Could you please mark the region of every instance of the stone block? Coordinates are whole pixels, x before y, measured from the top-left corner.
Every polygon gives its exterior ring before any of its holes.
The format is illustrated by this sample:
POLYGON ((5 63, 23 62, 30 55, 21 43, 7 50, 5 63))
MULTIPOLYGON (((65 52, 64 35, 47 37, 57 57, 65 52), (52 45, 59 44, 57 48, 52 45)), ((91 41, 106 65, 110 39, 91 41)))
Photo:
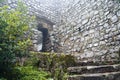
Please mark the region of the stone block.
POLYGON ((93 45, 94 47, 98 46, 98 43, 94 43, 93 45))
POLYGON ((93 29, 89 30, 89 33, 94 33, 95 31, 96 30, 93 29))
POLYGON ((100 41, 100 45, 106 44, 106 42, 104 41, 100 41))
POLYGON ((120 16, 120 10, 117 11, 117 16, 120 16))
POLYGON ((84 19, 82 22, 82 25, 86 24, 86 22, 87 24, 89 20, 88 19, 84 19))
POLYGON ((115 15, 111 17, 111 21, 114 23, 118 21, 118 17, 115 15))

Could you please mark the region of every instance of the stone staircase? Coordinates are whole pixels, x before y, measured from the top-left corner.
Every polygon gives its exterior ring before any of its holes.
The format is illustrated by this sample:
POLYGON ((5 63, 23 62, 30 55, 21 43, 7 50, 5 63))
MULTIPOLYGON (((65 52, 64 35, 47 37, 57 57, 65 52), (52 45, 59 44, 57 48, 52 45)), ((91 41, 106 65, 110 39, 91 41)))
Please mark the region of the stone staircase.
POLYGON ((120 61, 115 61, 117 60, 113 61, 113 60, 111 61, 98 61, 94 62, 92 61, 88 61, 76 62, 76 65, 72 67, 70 67, 67 69, 69 74, 68 80, 120 80, 120 61))

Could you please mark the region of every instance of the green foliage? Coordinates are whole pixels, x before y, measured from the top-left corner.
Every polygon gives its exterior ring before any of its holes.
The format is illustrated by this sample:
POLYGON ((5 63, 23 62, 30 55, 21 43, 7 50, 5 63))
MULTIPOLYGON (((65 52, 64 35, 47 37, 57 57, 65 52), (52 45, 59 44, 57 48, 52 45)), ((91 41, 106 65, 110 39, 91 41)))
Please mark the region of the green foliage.
POLYGON ((2 78, 0 78, 0 80, 6 80, 8 79, 2 78))
POLYGON ((51 77, 55 78, 53 79, 56 80, 66 80, 67 76, 66 77, 67 73, 66 74, 67 70, 67 67, 72 66, 75 64, 75 60, 74 57, 70 55, 58 54, 52 53, 54 54, 48 53, 37 53, 33 52, 30 54, 32 54, 30 58, 26 61, 26 65, 30 64, 36 66, 38 66, 38 68, 45 71, 49 71, 51 73, 51 77))
POLYGON ((55 80, 67 80, 68 75, 66 74, 68 73, 64 72, 63 68, 59 67, 57 67, 56 69, 55 67, 54 73, 54 77, 53 75, 54 79, 55 80))
POLYGON ((29 24, 33 21, 33 17, 32 17, 28 15, 27 14, 26 7, 21 3, 19 3, 17 8, 15 9, 10 10, 9 11, 8 6, 0 7, 0 69, 1 73, 0 71, 0 76, 9 77, 10 77, 9 74, 10 70, 12 73, 12 67, 13 67, 16 60, 16 57, 19 57, 20 58, 27 55, 29 51, 28 49, 31 42, 29 38, 30 37, 28 33, 29 30, 30 32, 29 24))
MULTIPOLYGON (((6 76, 7 76, 7 79, 3 78, 0 78, 0 80, 48 80, 49 76, 49 73, 44 71, 40 71, 36 68, 32 66, 16 66, 18 67, 15 67, 10 71, 8 73, 6 76)), ((3 75, 3 77, 4 77, 4 76, 3 75)))
POLYGON ((47 77, 50 75, 48 73, 43 71, 39 71, 31 66, 26 66, 28 67, 18 67, 18 68, 20 71, 22 76, 21 76, 20 80, 47 80, 47 77))

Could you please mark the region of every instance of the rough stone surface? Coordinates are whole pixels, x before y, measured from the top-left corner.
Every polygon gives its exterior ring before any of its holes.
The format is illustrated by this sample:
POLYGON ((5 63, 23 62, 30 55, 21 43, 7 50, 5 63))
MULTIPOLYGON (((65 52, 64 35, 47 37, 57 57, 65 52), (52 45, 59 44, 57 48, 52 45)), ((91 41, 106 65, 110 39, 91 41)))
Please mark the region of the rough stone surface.
POLYGON ((60 36, 59 43, 64 43, 61 45, 62 50, 66 53, 69 52, 75 56, 77 52, 79 55, 79 57, 77 54, 78 59, 83 59, 85 58, 95 60, 99 60, 97 59, 103 60, 102 56, 104 56, 104 60, 106 58, 108 59, 116 57, 116 56, 112 55, 118 51, 118 49, 113 49, 116 47, 120 48, 120 41, 119 37, 120 33, 120 11, 120 4, 115 0, 78 0, 78 2, 74 3, 75 2, 71 3, 75 6, 71 6, 68 10, 66 8, 66 12, 62 15, 65 16, 61 19, 63 19, 62 23, 59 24, 57 28, 57 32, 61 34, 55 34, 59 36, 60 36), (58 28, 62 27, 61 28, 61 29, 58 28), (65 37, 66 36, 68 37, 65 37), (70 47, 72 48, 69 48, 70 47), (107 56, 108 55, 110 56, 107 56))
MULTIPOLYGON (((70 53, 76 56, 77 54, 78 59, 82 59, 86 58, 87 59, 100 60, 107 59, 116 58, 116 54, 113 53, 117 53, 120 47, 120 36, 119 38, 120 32, 120 5, 118 1, 116 0, 70 0, 66 1, 68 0, 61 1, 63 0, 56 1, 53 3, 52 3, 54 6, 54 8, 53 8, 50 3, 48 6, 40 4, 43 2, 36 0, 28 0, 30 1, 24 0, 24 2, 28 5, 30 12, 40 17, 42 17, 41 20, 47 19, 50 19, 51 21, 56 23, 53 29, 51 26, 47 27, 50 33, 49 37, 50 41, 50 44, 46 45, 47 49, 50 49, 46 51, 48 51, 52 50, 57 51, 61 51, 64 53, 70 53), (114 49, 117 47, 118 47, 118 49, 114 49), (58 4, 60 5, 56 5, 56 2, 57 4, 60 3, 58 4), (58 2, 63 2, 61 3, 58 2)), ((10 8, 15 8, 16 6, 16 0, 8 0, 7 4, 11 5, 10 6, 10 8)), ((0 3, 0 6, 5 4, 6 3, 0 3)), ((50 2, 52 2, 52 0, 48 0, 48 4, 50 2)), ((33 42, 35 43, 38 42, 34 40, 33 42)), ((46 25, 45 23, 44 28, 46 25)))

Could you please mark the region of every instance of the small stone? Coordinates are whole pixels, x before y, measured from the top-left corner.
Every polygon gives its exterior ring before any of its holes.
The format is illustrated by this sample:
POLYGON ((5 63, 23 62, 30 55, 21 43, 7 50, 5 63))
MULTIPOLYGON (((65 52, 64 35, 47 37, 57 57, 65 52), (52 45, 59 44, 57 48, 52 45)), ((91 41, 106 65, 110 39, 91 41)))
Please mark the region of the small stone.
POLYGON ((102 45, 106 43, 104 41, 100 41, 100 45, 102 45))
POLYGON ((120 23, 117 24, 118 30, 120 30, 120 23))
POLYGON ((120 9, 117 13, 117 16, 120 16, 120 9))
POLYGON ((108 1, 108 7, 113 7, 114 5, 113 1, 108 1))
POLYGON ((111 12, 108 11, 104 13, 106 14, 104 15, 107 15, 111 12))
POLYGON ((71 37, 70 39, 71 41, 74 40, 74 37, 71 37))
POLYGON ((80 51, 80 48, 75 49, 78 51, 80 51))
POLYGON ((94 31, 94 29, 92 29, 88 32, 91 33, 95 32, 94 31))
POLYGON ((96 43, 92 45, 96 46, 94 47, 98 46, 98 43, 96 43))
POLYGON ((120 39, 120 35, 119 36, 118 34, 117 39, 120 39))
POLYGON ((99 37, 99 33, 98 32, 94 34, 96 36, 94 37, 99 37))
POLYGON ((111 18, 113 15, 114 14, 110 13, 107 15, 107 18, 111 18))
POLYGON ((86 19, 82 21, 82 25, 86 24, 86 23, 90 20, 86 19))
POLYGON ((84 38, 81 38, 81 42, 85 40, 84 38))
POLYGON ((110 29, 112 30, 110 31, 116 31, 116 28, 114 27, 110 29))
POLYGON ((37 40, 32 40, 33 44, 37 43, 37 40))
POLYGON ((87 36, 89 34, 88 31, 85 31, 83 34, 83 36, 87 36))
POLYGON ((118 21, 118 18, 115 14, 111 19, 112 22, 114 23, 118 21))
POLYGON ((85 40, 89 40, 90 38, 91 37, 87 36, 86 35, 85 40))
POLYGON ((103 55, 108 52, 106 51, 108 50, 101 50, 100 52, 101 54, 99 55, 103 55))
POLYGON ((96 37, 93 41, 95 43, 99 41, 96 37))
POLYGON ((94 15, 97 15, 99 12, 98 11, 94 11, 94 15))
POLYGON ((106 29, 106 33, 109 33, 111 30, 112 29, 106 29))
POLYGON ((91 48, 92 46, 92 44, 90 44, 87 46, 91 48))
POLYGON ((108 22, 107 24, 106 22, 104 25, 105 28, 109 26, 108 22))
POLYGON ((104 38, 108 38, 110 36, 106 35, 105 34, 104 38))

